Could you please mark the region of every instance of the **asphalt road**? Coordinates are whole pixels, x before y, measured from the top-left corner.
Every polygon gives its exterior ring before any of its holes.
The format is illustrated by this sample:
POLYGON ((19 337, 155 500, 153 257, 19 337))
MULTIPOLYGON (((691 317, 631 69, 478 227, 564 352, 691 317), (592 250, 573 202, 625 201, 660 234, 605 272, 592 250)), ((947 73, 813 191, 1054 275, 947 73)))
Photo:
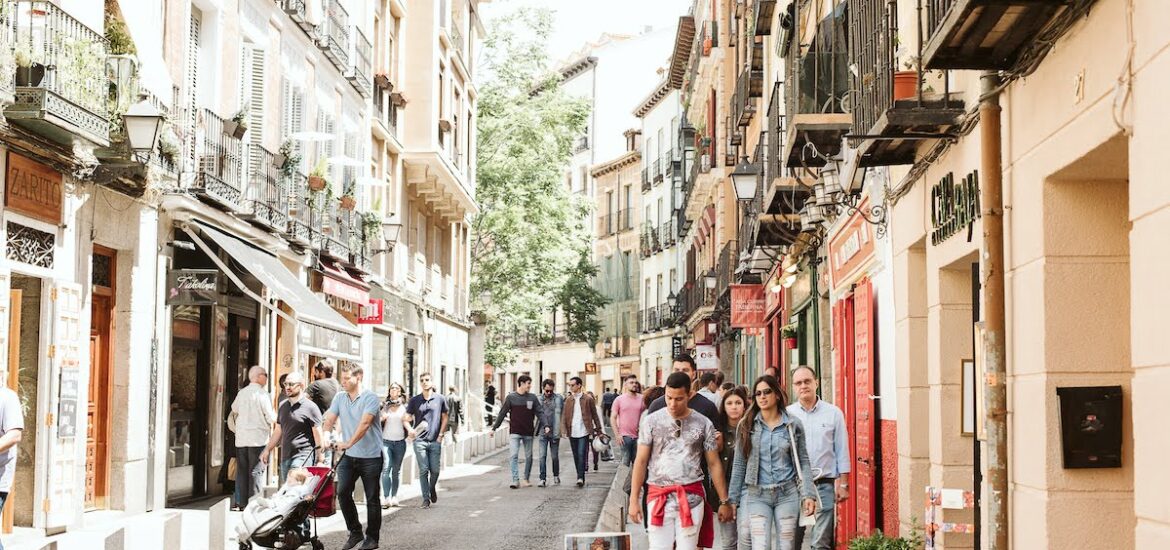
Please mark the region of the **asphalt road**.
MULTIPOLYGON (((536 487, 540 471, 535 448, 531 488, 509 489, 511 478, 507 448, 477 463, 490 468, 483 474, 445 480, 440 476, 438 502, 429 509, 421 509, 419 497, 402 502, 403 506, 383 518, 380 545, 381 549, 467 550, 471 549, 550 550, 563 548, 563 534, 593 531, 603 503, 614 478, 617 462, 601 462, 599 471, 587 473, 585 488, 575 487, 575 471, 566 439, 560 445, 562 485, 550 485, 546 488, 536 487)), ((324 535, 322 539, 327 549, 341 549, 348 535, 343 532, 324 535)), ((365 522, 365 508, 359 503, 359 514, 365 522)), ((519 466, 523 475, 523 457, 519 466)))

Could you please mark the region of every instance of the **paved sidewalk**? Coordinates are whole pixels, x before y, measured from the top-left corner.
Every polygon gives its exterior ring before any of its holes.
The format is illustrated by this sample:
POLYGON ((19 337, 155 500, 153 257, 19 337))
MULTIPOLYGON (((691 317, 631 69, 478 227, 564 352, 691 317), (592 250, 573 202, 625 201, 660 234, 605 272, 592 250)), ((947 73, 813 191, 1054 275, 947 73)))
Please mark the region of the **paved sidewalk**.
MULTIPOLYGON (((85 527, 75 529, 47 538, 39 528, 15 528, 13 534, 2 536, 5 550, 41 550, 56 542, 56 550, 143 549, 162 548, 161 542, 164 538, 164 521, 175 513, 181 515, 181 546, 165 550, 238 550, 236 527, 240 520, 241 512, 228 512, 225 528, 227 539, 217 546, 209 541, 210 508, 229 496, 221 496, 179 507, 129 516, 120 511, 96 511, 85 514, 85 527)), ((445 456, 439 488, 441 497, 445 489, 443 481, 482 475, 499 467, 477 463, 493 458, 497 453, 507 453, 507 446, 495 447, 496 443, 490 443, 491 447, 473 458, 471 463, 458 463, 451 465, 445 456)), ((411 467, 404 463, 403 479, 399 491, 400 500, 417 499, 420 495, 416 469, 412 469, 414 457, 408 452, 411 467)), ((331 517, 318 520, 317 529, 322 536, 332 533, 345 533, 343 516, 339 513, 331 517)), ((460 433, 460 442, 468 442, 476 433, 460 433)), ((383 510, 383 517, 397 513, 401 508, 383 510)), ((496 437, 506 443, 507 439, 496 437)))

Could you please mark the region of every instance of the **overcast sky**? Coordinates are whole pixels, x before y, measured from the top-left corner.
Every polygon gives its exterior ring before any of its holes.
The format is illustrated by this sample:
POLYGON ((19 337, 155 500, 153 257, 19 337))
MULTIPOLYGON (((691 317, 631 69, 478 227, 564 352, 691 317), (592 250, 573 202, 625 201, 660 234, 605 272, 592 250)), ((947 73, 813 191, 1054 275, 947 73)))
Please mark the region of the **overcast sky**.
POLYGON ((490 33, 492 18, 500 14, 509 13, 520 7, 546 7, 552 9, 555 15, 554 28, 548 49, 549 57, 554 62, 563 60, 571 53, 579 49, 587 42, 596 40, 605 32, 616 34, 638 34, 647 26, 658 28, 667 27, 676 28, 679 15, 685 14, 692 4, 691 0, 493 0, 489 3, 481 5, 481 13, 486 27, 490 33))

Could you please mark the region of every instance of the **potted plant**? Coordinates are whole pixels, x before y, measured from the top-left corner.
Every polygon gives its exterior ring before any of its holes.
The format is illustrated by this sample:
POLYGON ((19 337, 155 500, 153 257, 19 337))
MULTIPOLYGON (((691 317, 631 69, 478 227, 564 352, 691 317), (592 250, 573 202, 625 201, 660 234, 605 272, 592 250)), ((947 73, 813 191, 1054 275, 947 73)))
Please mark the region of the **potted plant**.
POLYGON ((884 534, 879 530, 868 536, 858 536, 848 542, 848 550, 921 550, 924 542, 917 524, 915 524, 908 537, 891 537, 884 534))
POLYGON ((895 71, 893 75, 893 100, 895 101, 914 98, 917 94, 919 81, 918 62, 917 57, 912 56, 904 65, 905 70, 895 71))
POLYGON ((14 61, 16 66, 15 85, 18 87, 35 87, 39 86, 45 75, 45 66, 40 63, 33 62, 28 44, 22 41, 18 41, 17 47, 13 50, 14 61))
POLYGON ((179 146, 172 130, 169 127, 164 129, 160 136, 158 146, 160 157, 168 164, 174 164, 179 155, 179 146))
POLYGON ((342 196, 340 197, 341 207, 344 210, 351 211, 355 209, 356 205, 356 200, 355 196, 356 186, 354 182, 350 181, 344 187, 342 196))
POLYGON ((365 242, 370 242, 377 238, 382 224, 381 214, 378 212, 379 208, 375 205, 374 211, 369 211, 361 214, 361 222, 362 240, 365 242))
POLYGON ((290 140, 284 140, 277 152, 273 156, 273 165, 277 168, 283 171, 288 163, 290 156, 292 153, 292 144, 290 140))
POLYGON ((326 160, 323 156, 314 167, 307 178, 309 189, 314 192, 318 192, 323 190, 329 185, 325 177, 327 167, 326 160))
POLYGON ((249 108, 249 104, 245 103, 243 107, 229 120, 224 121, 223 128, 225 133, 237 139, 242 139, 247 131, 247 121, 249 108))
POLYGON ((785 349, 796 349, 798 346, 797 340, 798 336, 797 327, 795 323, 783 326, 781 329, 781 336, 784 343, 785 349))

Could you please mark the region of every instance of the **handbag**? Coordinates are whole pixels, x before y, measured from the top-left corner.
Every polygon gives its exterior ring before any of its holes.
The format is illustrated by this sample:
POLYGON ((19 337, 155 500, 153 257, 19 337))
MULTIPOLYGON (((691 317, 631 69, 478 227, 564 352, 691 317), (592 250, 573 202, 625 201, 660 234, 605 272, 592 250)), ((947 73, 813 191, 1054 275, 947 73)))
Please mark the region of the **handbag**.
POLYGON ((234 481, 236 478, 236 474, 237 466, 236 457, 233 456, 229 458, 227 466, 227 478, 234 481))
MULTIPOLYGON (((798 479, 798 483, 803 487, 804 481, 804 476, 797 452, 794 432, 791 421, 787 426, 790 437, 790 447, 798 479)), ((798 523, 798 527, 811 527, 815 525, 816 521, 816 513, 805 515, 802 510, 798 523)), ((816 494, 818 509, 823 506, 820 500, 819 491, 816 494)), ((804 499, 799 499, 802 504, 804 499)))

